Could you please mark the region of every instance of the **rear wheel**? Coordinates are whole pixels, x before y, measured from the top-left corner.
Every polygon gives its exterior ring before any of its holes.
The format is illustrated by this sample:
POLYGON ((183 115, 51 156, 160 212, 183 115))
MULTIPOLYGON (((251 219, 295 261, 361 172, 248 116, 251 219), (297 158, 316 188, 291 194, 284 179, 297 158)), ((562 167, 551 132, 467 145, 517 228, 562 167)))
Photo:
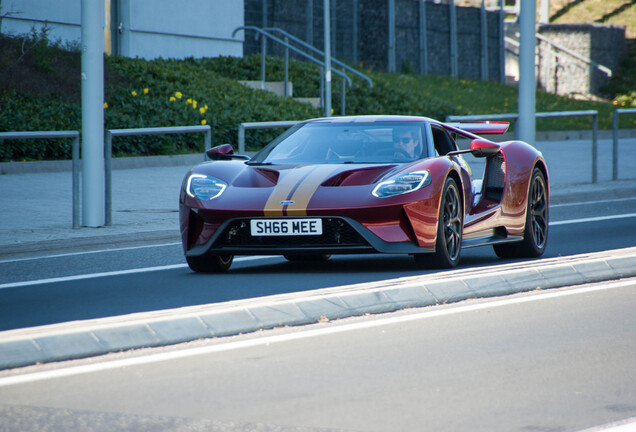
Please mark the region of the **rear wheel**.
POLYGON ((200 256, 186 256, 186 260, 191 270, 204 273, 214 273, 227 272, 229 269, 233 261, 233 255, 217 255, 207 254, 200 256))
POLYGON ((460 193, 456 181, 449 177, 446 181, 443 190, 439 213, 436 246, 435 253, 431 255, 427 254, 418 254, 414 255, 416 263, 419 267, 428 268, 451 268, 456 267, 460 259, 463 227, 463 207, 460 193))
POLYGON ((524 238, 521 242, 507 243, 493 245, 495 253, 501 258, 532 258, 541 256, 544 252, 547 244, 548 235, 549 209, 547 184, 544 175, 540 169, 535 168, 532 175, 527 201, 527 206, 526 219, 524 233, 524 238))

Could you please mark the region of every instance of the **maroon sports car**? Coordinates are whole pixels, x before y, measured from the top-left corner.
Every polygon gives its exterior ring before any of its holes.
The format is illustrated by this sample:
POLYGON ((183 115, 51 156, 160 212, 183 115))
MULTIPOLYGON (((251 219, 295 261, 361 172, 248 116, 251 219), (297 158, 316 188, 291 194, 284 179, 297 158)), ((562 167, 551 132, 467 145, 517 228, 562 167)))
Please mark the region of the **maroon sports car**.
POLYGON ((423 117, 393 116, 353 116, 314 119, 300 122, 275 139, 251 158, 234 154, 231 146, 226 144, 208 150, 209 161, 193 167, 185 177, 180 195, 180 223, 184 252, 190 268, 198 272, 228 271, 235 255, 283 255, 290 260, 326 260, 333 254, 385 253, 411 254, 419 267, 452 268, 458 264, 462 248, 491 244, 499 257, 537 257, 543 255, 548 237, 548 219, 549 187, 547 166, 540 152, 522 141, 493 142, 477 135, 500 134, 507 130, 508 123, 478 123, 450 124, 423 117))

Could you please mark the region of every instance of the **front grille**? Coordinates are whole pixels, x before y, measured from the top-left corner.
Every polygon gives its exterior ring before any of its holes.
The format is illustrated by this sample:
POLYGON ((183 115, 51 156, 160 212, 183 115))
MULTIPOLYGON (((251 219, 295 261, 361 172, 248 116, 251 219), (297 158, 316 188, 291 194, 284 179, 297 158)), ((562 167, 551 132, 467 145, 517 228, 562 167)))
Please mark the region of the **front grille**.
POLYGON ((322 218, 323 224, 323 235, 291 236, 268 236, 260 237, 250 235, 250 219, 240 219, 234 220, 224 229, 212 246, 217 248, 238 247, 254 248, 281 247, 322 247, 352 247, 369 246, 368 242, 345 220, 338 218, 322 218))

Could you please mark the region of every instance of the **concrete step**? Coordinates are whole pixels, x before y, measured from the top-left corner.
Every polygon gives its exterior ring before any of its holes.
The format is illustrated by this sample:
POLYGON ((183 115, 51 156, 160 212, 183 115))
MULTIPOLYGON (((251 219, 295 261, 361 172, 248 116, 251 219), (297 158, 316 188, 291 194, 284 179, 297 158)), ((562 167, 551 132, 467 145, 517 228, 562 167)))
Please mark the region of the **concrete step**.
MULTIPOLYGON (((285 85, 284 81, 271 82, 255 81, 243 81, 239 80, 238 82, 251 88, 259 90, 265 90, 273 93, 284 98, 285 94, 285 85)), ((291 97, 293 96, 293 87, 292 82, 288 82, 288 96, 291 97)))
POLYGON ((292 99, 296 100, 295 101, 312 105, 315 108, 319 108, 321 107, 321 103, 320 98, 305 98, 297 97, 292 99))

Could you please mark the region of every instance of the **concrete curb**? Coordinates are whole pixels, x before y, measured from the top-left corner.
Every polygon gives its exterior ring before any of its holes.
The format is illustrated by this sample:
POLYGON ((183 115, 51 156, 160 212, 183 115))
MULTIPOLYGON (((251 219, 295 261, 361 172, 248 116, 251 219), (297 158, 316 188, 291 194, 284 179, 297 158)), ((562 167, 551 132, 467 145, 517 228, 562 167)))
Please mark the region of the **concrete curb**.
POLYGON ((528 263, 518 263, 471 269, 330 288, 303 293, 295 293, 216 304, 160 311, 8 331, 0 333, 0 369, 93 356, 131 349, 170 345, 199 339, 227 336, 284 326, 302 325, 354 316, 391 312, 403 309, 455 302, 472 298, 492 297, 540 289, 547 289, 636 276, 636 247, 605 252, 538 260, 528 263))

